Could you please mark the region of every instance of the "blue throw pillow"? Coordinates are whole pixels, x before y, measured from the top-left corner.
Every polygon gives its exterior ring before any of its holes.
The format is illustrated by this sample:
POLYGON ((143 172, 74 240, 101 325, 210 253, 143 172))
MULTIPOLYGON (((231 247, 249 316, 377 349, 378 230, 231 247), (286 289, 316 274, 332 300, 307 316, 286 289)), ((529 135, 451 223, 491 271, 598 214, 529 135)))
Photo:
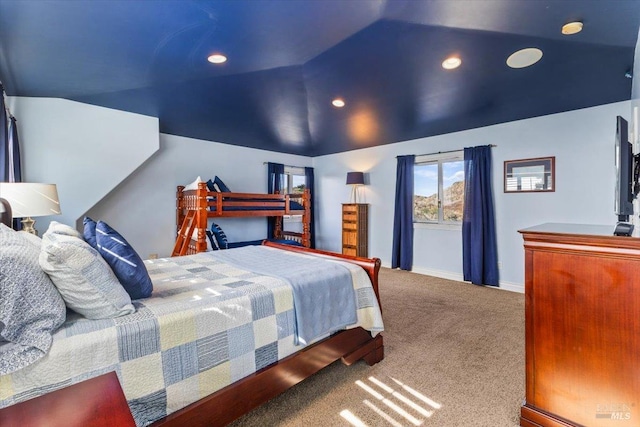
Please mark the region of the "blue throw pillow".
POLYGON ((143 261, 123 236, 103 221, 98 221, 96 227, 96 241, 98 251, 107 262, 124 288, 133 300, 151 296, 153 286, 143 261))
POLYGON ((215 238, 217 245, 219 249, 228 249, 228 241, 226 236, 223 230, 217 224, 213 223, 212 222, 211 231, 211 232, 215 238))
POLYGON ((215 237, 211 231, 207 230, 206 229, 206 234, 210 242, 212 251, 213 250, 218 250, 219 248, 217 241, 215 237))
POLYGON ((95 249, 97 249, 96 238, 96 222, 86 215, 83 220, 84 227, 83 232, 83 238, 89 245, 95 249))
POLYGON ((231 191, 218 176, 215 176, 214 181, 214 186, 216 190, 216 191, 221 192, 231 192, 231 191))

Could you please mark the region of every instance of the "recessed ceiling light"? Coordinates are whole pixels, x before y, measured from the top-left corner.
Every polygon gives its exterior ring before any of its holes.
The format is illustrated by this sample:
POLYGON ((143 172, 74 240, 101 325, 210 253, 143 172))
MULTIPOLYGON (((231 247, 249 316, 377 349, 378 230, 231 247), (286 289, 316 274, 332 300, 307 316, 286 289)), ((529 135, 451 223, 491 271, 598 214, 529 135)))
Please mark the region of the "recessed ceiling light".
POLYGON ((446 59, 442 62, 442 67, 447 70, 454 69, 460 66, 462 61, 459 57, 458 57, 453 56, 446 59))
POLYGON ((532 65, 539 61, 542 57, 543 53, 540 49, 534 48, 526 48, 515 52, 509 56, 506 62, 509 67, 514 68, 524 68, 532 65))
POLYGON ((215 64, 219 64, 223 63, 227 61, 227 57, 221 54, 213 54, 208 57, 208 61, 215 64))
POLYGON ((570 22, 564 25, 561 30, 562 34, 566 35, 570 35, 578 33, 583 30, 583 23, 578 21, 573 21, 575 22, 570 22))
POLYGON ((337 99, 332 100, 332 104, 334 107, 341 108, 345 106, 345 104, 344 100, 340 98, 335 98, 337 99))

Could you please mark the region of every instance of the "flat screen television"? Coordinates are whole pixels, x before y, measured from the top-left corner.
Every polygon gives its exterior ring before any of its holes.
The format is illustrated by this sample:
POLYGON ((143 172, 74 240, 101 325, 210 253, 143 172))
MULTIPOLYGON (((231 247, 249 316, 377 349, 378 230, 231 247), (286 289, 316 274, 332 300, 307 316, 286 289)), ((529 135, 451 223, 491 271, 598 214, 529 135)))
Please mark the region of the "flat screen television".
POLYGON ((632 145, 628 139, 628 122, 620 116, 617 116, 617 120, 615 144, 616 186, 614 204, 615 214, 618 215, 618 221, 623 222, 629 221, 629 216, 633 214, 634 185, 633 183, 634 179, 633 175, 634 171, 634 158, 632 150, 632 145))

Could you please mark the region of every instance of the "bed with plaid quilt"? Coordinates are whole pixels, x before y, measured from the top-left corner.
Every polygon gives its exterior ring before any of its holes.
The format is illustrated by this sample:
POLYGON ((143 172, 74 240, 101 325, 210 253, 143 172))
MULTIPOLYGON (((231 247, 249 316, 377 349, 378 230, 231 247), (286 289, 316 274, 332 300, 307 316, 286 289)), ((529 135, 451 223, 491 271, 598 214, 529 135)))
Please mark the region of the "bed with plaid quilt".
MULTIPOLYGON (((214 251, 194 255, 145 261, 154 286, 153 297, 135 301, 136 313, 112 319, 89 320, 70 312, 66 322, 55 334, 50 352, 38 362, 13 374, 0 377, 0 408, 8 406, 111 371, 116 371, 137 426, 145 426, 303 348, 295 344, 296 318, 305 314, 294 310, 294 297, 291 285, 283 278, 253 272, 251 268, 217 257, 214 251)), ((370 280, 362 268, 346 262, 325 260, 329 263, 338 263, 348 270, 355 295, 357 322, 347 327, 362 327, 375 335, 383 329, 382 318, 370 280)), ((293 267, 303 258, 314 256, 259 246, 266 255, 286 257, 281 261, 293 267)))

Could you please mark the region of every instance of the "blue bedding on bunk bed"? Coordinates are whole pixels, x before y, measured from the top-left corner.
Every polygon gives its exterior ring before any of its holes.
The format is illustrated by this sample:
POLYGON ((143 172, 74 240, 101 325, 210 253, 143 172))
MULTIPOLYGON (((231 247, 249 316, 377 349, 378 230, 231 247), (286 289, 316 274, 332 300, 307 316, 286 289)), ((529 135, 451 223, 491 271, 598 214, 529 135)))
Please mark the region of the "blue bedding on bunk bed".
MULTIPOLYGON (((210 179, 207 183, 207 187, 210 192, 227 193, 231 192, 228 186, 216 175, 213 181, 210 179)), ((284 210, 284 207, 274 207, 270 206, 260 207, 238 206, 224 206, 222 211, 245 211, 268 210, 284 210)), ((258 202, 274 202, 274 199, 267 199, 258 197, 250 199, 244 198, 238 198, 226 197, 222 194, 226 201, 258 202)), ((290 210, 304 210, 303 205, 295 201, 290 200, 290 210)), ((216 206, 210 206, 210 211, 216 211, 216 206)), ((215 197, 211 197, 210 200, 215 200, 215 197)))
POLYGON ((258 240, 238 242, 228 242, 228 249, 237 248, 248 246, 256 246, 261 245, 264 240, 267 240, 271 242, 283 244, 287 244, 297 246, 303 246, 302 244, 294 240, 286 239, 262 239, 258 240))
MULTIPOLYGON (((222 211, 249 211, 272 210, 280 210, 285 211, 284 206, 280 207, 268 206, 224 206, 222 211)), ((235 199, 229 198, 225 200, 231 200, 249 202, 261 202, 268 201, 273 202, 273 199, 269 200, 261 199, 235 199)), ((291 210, 304 210, 303 205, 299 203, 294 201, 290 201, 289 206, 291 210)), ((209 206, 210 211, 216 211, 216 206, 209 206)))
POLYGON ((236 242, 228 242, 226 235, 219 225, 213 222, 210 230, 206 230, 206 234, 210 242, 210 245, 212 250, 237 248, 249 246, 254 246, 261 245, 264 240, 268 240, 277 243, 299 246, 303 246, 302 244, 294 240, 288 239, 275 239, 275 238, 236 242))

